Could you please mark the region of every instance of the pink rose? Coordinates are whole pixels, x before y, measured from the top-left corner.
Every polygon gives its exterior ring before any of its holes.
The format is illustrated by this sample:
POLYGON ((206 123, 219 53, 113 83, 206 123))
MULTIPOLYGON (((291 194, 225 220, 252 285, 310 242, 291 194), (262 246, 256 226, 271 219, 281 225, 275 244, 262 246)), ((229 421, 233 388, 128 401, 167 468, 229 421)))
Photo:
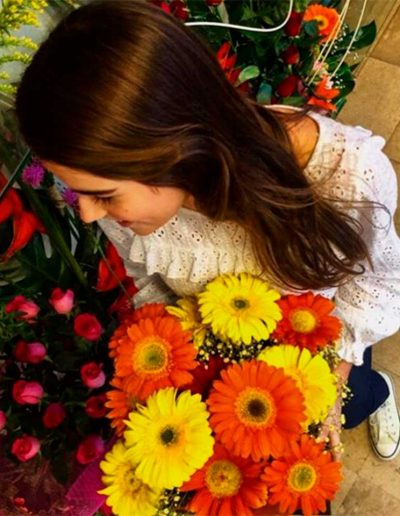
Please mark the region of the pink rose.
POLYGON ((21 295, 17 295, 6 305, 5 309, 6 313, 17 312, 21 312, 20 319, 30 320, 36 317, 40 309, 37 304, 21 295))
POLYGON ((52 292, 50 297, 49 302, 57 313, 62 314, 68 314, 72 310, 74 303, 74 295, 73 291, 69 289, 64 292, 59 288, 55 288, 52 292))
POLYGON ((80 464, 87 464, 93 461, 102 456, 105 450, 105 446, 103 441, 100 436, 96 435, 89 435, 81 442, 78 448, 76 456, 77 460, 80 464))
POLYGON ((12 394, 15 401, 21 405, 28 404, 36 404, 40 402, 44 394, 44 391, 42 387, 39 383, 34 381, 30 382, 23 380, 19 380, 14 383, 12 390, 12 394))
POLYGON ((75 334, 84 338, 91 341, 97 340, 100 336, 103 330, 101 325, 95 316, 88 313, 84 313, 77 316, 74 321, 74 330, 75 334))
POLYGON ((55 428, 60 425, 66 416, 66 412, 64 406, 60 403, 56 402, 54 403, 50 403, 46 409, 43 415, 42 421, 44 426, 49 429, 55 428))
POLYGON ((27 435, 23 435, 22 437, 15 439, 13 443, 11 448, 11 452, 22 462, 27 461, 33 457, 37 454, 40 448, 40 444, 39 440, 34 437, 27 435))
POLYGON ((98 364, 95 362, 91 362, 84 364, 81 368, 81 375, 82 381, 84 385, 90 388, 98 388, 104 385, 106 378, 104 373, 102 369, 103 364, 98 364))
POLYGON ((0 410, 0 431, 4 429, 6 425, 7 419, 7 417, 4 411, 0 410))
POLYGON ((25 362, 33 364, 37 364, 41 362, 45 358, 47 351, 45 346, 40 342, 35 342, 27 343, 21 339, 17 343, 14 349, 14 355, 18 361, 25 362))

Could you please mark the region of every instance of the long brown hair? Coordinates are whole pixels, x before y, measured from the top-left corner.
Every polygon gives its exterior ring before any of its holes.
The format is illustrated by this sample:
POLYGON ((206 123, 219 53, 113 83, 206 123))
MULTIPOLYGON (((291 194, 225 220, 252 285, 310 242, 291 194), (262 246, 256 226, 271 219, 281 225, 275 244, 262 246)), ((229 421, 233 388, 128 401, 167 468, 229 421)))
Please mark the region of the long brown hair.
POLYGON ((23 75, 18 91, 16 105, 21 132, 32 149, 40 158, 108 178, 131 179, 151 185, 179 187, 194 195, 198 210, 214 220, 234 220, 249 232, 262 270, 280 285, 292 288, 320 288, 337 285, 351 275, 363 272, 361 261, 369 256, 355 221, 319 195, 316 186, 309 184, 295 156, 282 115, 278 115, 242 95, 229 83, 210 49, 193 31, 160 9, 144 1, 122 0, 99 0, 77 9, 62 20, 41 46, 23 75))

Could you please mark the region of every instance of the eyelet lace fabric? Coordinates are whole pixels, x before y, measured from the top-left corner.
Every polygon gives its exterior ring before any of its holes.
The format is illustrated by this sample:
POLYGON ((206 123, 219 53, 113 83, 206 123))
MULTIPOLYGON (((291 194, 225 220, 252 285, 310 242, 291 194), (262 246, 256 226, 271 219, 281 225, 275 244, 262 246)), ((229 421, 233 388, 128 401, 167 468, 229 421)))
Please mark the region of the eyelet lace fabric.
MULTIPOLYGON (((305 170, 306 175, 311 183, 317 183, 319 191, 357 219, 362 229, 362 235, 368 245, 374 269, 364 262, 365 271, 362 275, 353 277, 342 286, 317 291, 322 295, 335 299, 337 315, 346 323, 338 350, 341 357, 356 365, 362 364, 365 348, 397 331, 400 323, 400 242, 394 227, 393 220, 397 199, 397 185, 395 172, 389 160, 382 151, 386 140, 359 126, 347 126, 317 113, 310 113, 320 127, 320 136, 313 154, 305 170), (343 202, 348 200, 380 203, 386 208, 376 205, 371 207, 361 203, 349 209, 343 202)), ((110 220, 104 219, 98 223, 116 247, 124 261, 129 275, 133 277, 139 290, 134 299, 136 307, 148 302, 173 302, 177 296, 192 294, 202 289, 206 283, 221 273, 260 272, 252 248, 250 238, 242 227, 233 222, 216 222, 197 212, 183 208, 167 224, 147 236, 140 236, 110 220)), ((290 293, 281 290, 282 294, 290 293)))

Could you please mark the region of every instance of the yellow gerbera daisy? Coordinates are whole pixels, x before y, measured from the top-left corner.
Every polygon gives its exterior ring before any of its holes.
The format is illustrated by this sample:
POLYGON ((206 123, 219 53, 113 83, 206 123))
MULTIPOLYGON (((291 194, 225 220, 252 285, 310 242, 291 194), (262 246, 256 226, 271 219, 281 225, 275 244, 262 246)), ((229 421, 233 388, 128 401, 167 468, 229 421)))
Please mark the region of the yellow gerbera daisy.
POLYGON ((248 273, 241 273, 237 275, 229 274, 220 276, 206 285, 204 292, 198 294, 201 315, 205 324, 210 324, 213 332, 222 339, 227 338, 236 343, 250 344, 253 338, 257 341, 267 339, 271 332, 275 330, 277 323, 281 318, 281 311, 276 302, 281 296, 278 292, 270 288, 267 282, 263 281, 248 273))
POLYGON ((211 435, 211 429, 208 422, 208 414, 205 403, 202 402, 199 394, 192 395, 189 391, 184 391, 178 397, 176 389, 169 387, 158 391, 147 399, 147 406, 139 406, 137 412, 132 412, 127 423, 128 430, 124 433, 126 444, 129 449, 129 455, 135 463, 139 463, 135 474, 144 482, 156 489, 180 487, 197 469, 201 468, 212 454, 214 441, 211 435))
POLYGON ((192 332, 194 345, 198 348, 203 344, 206 333, 206 329, 202 323, 201 316, 199 312, 199 307, 196 298, 192 297, 187 297, 178 300, 176 304, 178 306, 167 306, 166 311, 170 314, 178 318, 184 331, 188 331, 192 332))
POLYGON ((258 359, 262 360, 273 366, 283 368, 285 373, 294 378, 305 399, 307 421, 305 421, 305 427, 308 427, 310 423, 323 421, 326 417, 329 410, 334 404, 337 396, 335 375, 331 372, 327 361, 319 354, 313 356, 308 349, 301 349, 297 346, 289 345, 280 345, 267 348, 262 351, 258 357, 258 359))
POLYGON ((136 467, 129 457, 128 450, 121 441, 117 441, 111 450, 106 454, 105 459, 100 463, 100 467, 103 472, 102 480, 106 487, 97 493, 107 495, 106 504, 112 508, 114 514, 120 516, 131 516, 138 513, 142 516, 151 516, 155 514, 161 492, 157 492, 141 481, 136 475, 135 471, 136 467))

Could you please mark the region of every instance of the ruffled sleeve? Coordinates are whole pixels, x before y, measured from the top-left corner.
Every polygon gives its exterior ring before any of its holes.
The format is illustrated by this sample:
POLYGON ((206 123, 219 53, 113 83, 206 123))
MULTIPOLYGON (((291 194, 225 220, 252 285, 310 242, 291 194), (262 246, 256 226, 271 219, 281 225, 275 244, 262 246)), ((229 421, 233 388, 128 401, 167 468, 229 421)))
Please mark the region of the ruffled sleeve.
MULTIPOLYGON (((347 192, 352 200, 370 201, 384 205, 386 209, 376 205, 366 208, 361 205, 351 211, 351 215, 357 218, 363 229, 362 235, 368 246, 374 269, 364 262, 365 272, 337 289, 335 299, 338 315, 344 321, 345 326, 339 351, 340 356, 345 360, 356 365, 362 365, 365 348, 393 334, 399 329, 400 321, 400 240, 394 227, 394 215, 397 203, 397 183, 395 171, 388 158, 382 151, 385 141, 381 136, 369 136, 357 145, 354 156, 357 161, 354 168, 355 173, 348 176, 347 192)), ((341 188, 346 183, 341 180, 341 188)))
POLYGON ((166 284, 156 272, 150 273, 148 272, 145 261, 139 261, 135 262, 130 259, 129 253, 134 241, 136 237, 130 229, 120 227, 115 221, 104 219, 99 221, 99 225, 111 242, 113 243, 124 263, 128 276, 133 278, 138 291, 133 298, 136 309, 145 303, 160 303, 173 304, 177 299, 176 295, 166 284))

